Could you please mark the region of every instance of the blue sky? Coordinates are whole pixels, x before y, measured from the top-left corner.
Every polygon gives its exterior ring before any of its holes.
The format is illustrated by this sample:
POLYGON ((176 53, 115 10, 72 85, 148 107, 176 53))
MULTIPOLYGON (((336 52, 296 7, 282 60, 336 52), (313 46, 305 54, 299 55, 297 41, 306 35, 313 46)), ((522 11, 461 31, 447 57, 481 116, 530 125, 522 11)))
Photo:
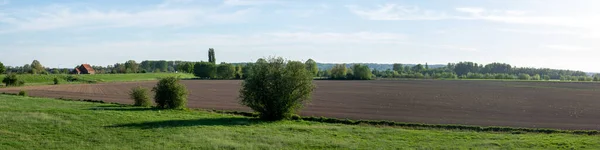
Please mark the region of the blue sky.
POLYGON ((0 61, 7 65, 24 65, 36 59, 47 67, 63 67, 86 63, 105 66, 132 59, 137 61, 148 60, 183 60, 192 61, 207 60, 207 50, 211 47, 216 49, 217 61, 234 62, 247 62, 270 56, 279 56, 294 60, 304 60, 312 58, 319 62, 341 63, 360 62, 389 63, 416 63, 445 64, 449 62, 472 61, 480 63, 505 62, 521 67, 542 67, 600 72, 598 64, 600 31, 600 10, 594 7, 600 6, 600 0, 463 0, 459 1, 449 0, 408 1, 396 0, 279 0, 109 0, 95 1, 73 0, 0 0, 0 61))

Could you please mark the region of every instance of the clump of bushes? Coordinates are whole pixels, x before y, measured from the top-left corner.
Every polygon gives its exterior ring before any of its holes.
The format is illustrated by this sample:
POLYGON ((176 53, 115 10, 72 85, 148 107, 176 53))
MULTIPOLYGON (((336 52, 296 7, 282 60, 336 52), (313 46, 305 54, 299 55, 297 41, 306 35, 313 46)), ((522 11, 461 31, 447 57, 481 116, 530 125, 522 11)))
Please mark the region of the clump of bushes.
POLYGON ((58 85, 60 80, 56 77, 53 79, 54 85, 58 85))
POLYGON ((187 89, 184 85, 180 83, 180 78, 176 77, 169 77, 159 80, 158 84, 152 90, 155 94, 154 100, 158 108, 178 109, 182 109, 186 108, 187 102, 187 97, 188 93, 187 89))
POLYGON ((21 90, 18 94, 18 96, 28 96, 28 95, 27 91, 21 90))
POLYGON ((309 101, 311 94, 315 87, 312 82, 312 75, 306 68, 304 63, 295 61, 286 61, 282 58, 270 58, 269 60, 259 59, 250 69, 249 74, 242 84, 242 88, 240 91, 240 102, 241 104, 249 107, 259 113, 259 117, 264 120, 275 120, 290 119, 301 107, 302 109, 304 103, 309 101))
POLYGON ((129 94, 131 99, 135 100, 134 101, 134 106, 140 106, 147 107, 152 106, 152 103, 148 95, 148 89, 147 89, 143 87, 140 86, 132 88, 129 94))
POLYGON ((10 74, 6 76, 2 81, 2 83, 3 83, 7 86, 21 86, 25 84, 25 82, 23 80, 19 79, 17 75, 15 74, 10 74))

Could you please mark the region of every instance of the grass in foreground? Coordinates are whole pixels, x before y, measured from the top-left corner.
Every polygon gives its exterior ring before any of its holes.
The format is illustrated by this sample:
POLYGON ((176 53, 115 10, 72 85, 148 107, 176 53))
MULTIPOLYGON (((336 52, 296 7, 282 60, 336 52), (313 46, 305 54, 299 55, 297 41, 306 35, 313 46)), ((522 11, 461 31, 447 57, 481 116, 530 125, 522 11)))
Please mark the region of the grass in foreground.
MULTIPOLYGON (((180 73, 142 73, 138 74, 97 74, 91 75, 83 74, 79 75, 61 74, 50 74, 46 75, 38 74, 26 74, 18 75, 19 78, 25 81, 26 85, 44 85, 53 84, 53 80, 55 77, 58 78, 61 84, 73 84, 95 82, 117 82, 138 81, 153 80, 157 80, 157 78, 161 78, 171 76, 179 76, 182 78, 194 78, 194 74, 180 73), (68 82, 66 79, 70 76, 76 77, 79 80, 74 82, 68 82)), ((0 75, 0 81, 6 76, 4 75, 0 75)))
POLYGON ((513 149, 517 148, 538 149, 600 149, 600 136, 564 134, 538 134, 530 133, 520 134, 441 130, 419 130, 380 126, 331 124, 314 122, 298 121, 262 122, 250 118, 232 115, 198 111, 159 110, 140 107, 123 107, 113 104, 66 101, 51 99, 0 95, 0 149, 353 149, 418 149, 422 148, 445 149, 513 149))

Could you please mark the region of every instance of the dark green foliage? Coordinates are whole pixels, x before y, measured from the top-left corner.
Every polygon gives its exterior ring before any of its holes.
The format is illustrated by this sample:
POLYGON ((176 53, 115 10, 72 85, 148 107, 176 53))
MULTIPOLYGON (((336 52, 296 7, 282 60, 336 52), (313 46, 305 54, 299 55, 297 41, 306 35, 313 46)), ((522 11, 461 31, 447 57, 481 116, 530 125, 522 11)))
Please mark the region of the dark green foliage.
POLYGON ((235 71, 236 69, 235 74, 235 78, 238 79, 242 79, 243 77, 243 67, 240 65, 238 65, 234 68, 236 68, 235 71))
POLYGON ((18 94, 18 96, 28 96, 28 95, 27 91, 23 90, 20 90, 18 94))
POLYGON ((167 78, 160 79, 156 86, 151 90, 156 93, 154 99, 158 108, 177 109, 183 109, 187 107, 187 100, 188 92, 185 85, 181 84, 179 77, 165 77, 167 78))
POLYGON ((60 84, 60 80, 56 77, 53 79, 54 85, 56 85, 60 84))
POLYGON ((250 73, 242 84, 242 88, 240 91, 240 102, 241 104, 249 107, 260 114, 260 118, 266 120, 277 120, 286 119, 290 117, 303 107, 303 103, 308 102, 312 92, 315 87, 312 82, 312 74, 307 71, 304 63, 293 61, 286 62, 283 58, 270 58, 268 61, 264 60, 260 60, 252 66, 250 73))
POLYGON ((132 88, 129 94, 131 99, 135 100, 134 101, 134 106, 140 106, 147 107, 152 106, 152 103, 150 99, 148 89, 147 89, 143 87, 140 86, 132 88))
POLYGON ((419 64, 416 65, 411 68, 411 71, 419 73, 426 71, 426 69, 423 65, 419 64))
POLYGON ((310 59, 308 59, 305 63, 306 68, 309 72, 310 73, 314 76, 313 77, 317 76, 317 74, 319 70, 317 66, 317 64, 314 60, 310 59))
POLYGON ((209 58, 209 62, 213 64, 216 64, 215 52, 213 48, 209 48, 209 53, 208 51, 209 58))
POLYGON ((393 71, 395 71, 399 73, 400 73, 404 72, 404 68, 403 64, 401 64, 395 63, 397 64, 393 64, 393 71))
POLYGON ((208 62, 200 62, 194 65, 194 75, 200 78, 215 78, 216 76, 216 68, 215 64, 208 62))
POLYGON ((368 66, 359 64, 355 64, 352 68, 353 72, 353 79, 358 80, 368 80, 372 79, 372 73, 368 66))
POLYGON ((347 75, 347 69, 345 64, 337 64, 332 68, 330 72, 331 72, 330 77, 332 79, 345 79, 347 75))
POLYGON ((519 74, 519 79, 522 80, 530 80, 530 78, 531 78, 529 74, 519 74))
POLYGON ((2 81, 5 85, 6 86, 21 86, 25 84, 25 82, 23 80, 19 79, 17 75, 15 74, 10 74, 6 75, 2 81))
POLYGON ((235 78, 236 74, 236 67, 234 65, 225 63, 221 63, 221 64, 217 66, 217 73, 216 73, 218 78, 221 79, 230 79, 235 78))
POLYGON ((0 74, 4 74, 6 72, 6 68, 3 63, 0 62, 0 74))
POLYGON ((125 64, 124 63, 126 70, 126 72, 129 73, 138 73, 139 71, 139 64, 135 62, 137 61, 132 60, 127 61, 125 64))

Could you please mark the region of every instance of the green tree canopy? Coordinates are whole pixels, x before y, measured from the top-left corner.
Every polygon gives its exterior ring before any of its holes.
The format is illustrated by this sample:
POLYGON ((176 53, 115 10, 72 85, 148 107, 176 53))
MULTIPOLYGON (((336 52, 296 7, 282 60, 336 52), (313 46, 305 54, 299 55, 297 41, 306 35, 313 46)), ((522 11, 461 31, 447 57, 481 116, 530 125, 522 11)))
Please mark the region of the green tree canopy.
POLYGON ((345 79, 347 74, 347 71, 346 64, 337 64, 331 69, 330 78, 333 79, 345 79))
POLYGON ((44 67, 38 60, 34 60, 31 64, 30 66, 31 68, 32 73, 35 74, 39 74, 44 72, 45 71, 44 67))
POLYGON ((352 68, 353 72, 353 79, 360 80, 370 80, 372 77, 372 73, 369 67, 365 65, 359 64, 354 64, 352 68))
POLYGON ((216 76, 216 68, 215 64, 208 62, 198 62, 198 63, 194 65, 194 75, 201 78, 215 78, 216 76))
POLYGON ((231 79, 235 77, 236 69, 234 65, 225 63, 221 63, 221 64, 217 66, 217 74, 218 78, 223 79, 231 79))
POLYGON ((314 76, 312 77, 317 76, 319 70, 317 66, 317 63, 312 59, 308 59, 305 63, 306 68, 309 72, 310 73, 314 76))
POLYGON ((278 120, 285 119, 290 117, 303 107, 304 103, 310 100, 311 93, 315 87, 312 82, 312 75, 307 71, 304 63, 296 61, 290 61, 286 62, 283 58, 272 58, 267 61, 257 61, 251 68, 250 74, 247 77, 242 84, 242 88, 240 91, 240 102, 241 104, 249 107, 259 113, 260 118, 266 120, 278 120))

